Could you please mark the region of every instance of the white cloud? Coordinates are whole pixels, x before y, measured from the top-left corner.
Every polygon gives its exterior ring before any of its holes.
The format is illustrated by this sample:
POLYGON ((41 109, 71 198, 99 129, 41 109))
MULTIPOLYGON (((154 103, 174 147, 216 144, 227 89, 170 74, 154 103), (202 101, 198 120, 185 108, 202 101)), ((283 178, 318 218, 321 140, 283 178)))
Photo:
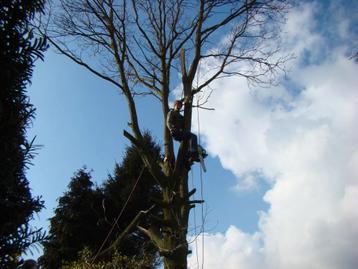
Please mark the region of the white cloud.
MULTIPOLYGON (((261 254, 260 245, 260 239, 258 234, 254 235, 248 235, 242 232, 233 226, 228 228, 225 234, 218 233, 216 234, 206 234, 204 240, 205 244, 204 263, 204 268, 214 268, 237 269, 237 268, 244 269, 262 268, 262 263, 260 259, 261 254)), ((199 261, 197 261, 194 251, 189 261, 189 268, 201 268, 202 261, 201 256, 202 237, 198 237, 198 253, 199 261)))
MULTIPOLYGON (((254 178, 257 171, 264 174, 273 186, 265 195, 264 200, 271 205, 269 211, 260 213, 259 230, 254 234, 246 234, 234 227, 230 227, 225 234, 205 234, 205 269, 228 268, 317 269, 351 269, 358 268, 358 252, 355 244, 358 239, 358 152, 358 65, 347 58, 345 53, 347 49, 344 42, 328 51, 324 58, 319 50, 327 40, 323 33, 316 32, 317 14, 317 4, 300 5, 290 14, 285 33, 287 51, 294 51, 298 57, 291 67, 289 87, 249 90, 244 79, 234 78, 218 81, 213 85, 214 91, 208 105, 217 108, 215 112, 201 111, 201 132, 205 139, 206 146, 211 155, 218 156, 223 166, 234 172, 238 179, 235 189, 241 190, 257 184, 254 178), (305 52, 310 52, 310 62, 302 65, 305 52), (301 91, 294 93, 289 89, 293 85, 301 91)), ((343 18, 345 22, 336 26, 342 36, 348 36, 347 18, 343 18)), ((189 261, 190 269, 197 268, 194 254, 189 261)))
POLYGON ((315 14, 315 10, 317 10, 317 4, 313 2, 307 4, 301 5, 292 10, 289 15, 289 18, 284 26, 282 30, 283 31, 282 38, 285 43, 284 49, 284 53, 290 52, 295 54, 296 57, 300 58, 305 51, 309 48, 311 53, 318 54, 319 48, 322 48, 323 42, 322 38, 319 34, 314 32, 314 30, 317 26, 317 23, 314 19, 315 14))

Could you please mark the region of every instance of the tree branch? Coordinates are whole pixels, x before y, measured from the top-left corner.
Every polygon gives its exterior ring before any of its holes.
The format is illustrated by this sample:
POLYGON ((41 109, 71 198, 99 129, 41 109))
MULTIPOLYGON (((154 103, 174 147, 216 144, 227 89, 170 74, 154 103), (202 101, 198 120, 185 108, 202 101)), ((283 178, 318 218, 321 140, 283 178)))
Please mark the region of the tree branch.
POLYGON ((144 211, 140 211, 135 217, 132 221, 123 231, 110 246, 106 249, 97 254, 92 261, 93 263, 96 258, 104 255, 112 251, 120 245, 128 234, 132 231, 134 227, 138 225, 138 224, 144 216, 148 215, 155 207, 154 205, 148 209, 144 211))
POLYGON ((59 51, 64 55, 81 66, 85 67, 88 70, 95 75, 113 84, 121 89, 123 89, 122 85, 121 85, 109 77, 103 74, 96 70, 92 67, 84 62, 80 59, 76 57, 71 53, 63 49, 55 42, 50 38, 48 37, 49 42, 59 51))

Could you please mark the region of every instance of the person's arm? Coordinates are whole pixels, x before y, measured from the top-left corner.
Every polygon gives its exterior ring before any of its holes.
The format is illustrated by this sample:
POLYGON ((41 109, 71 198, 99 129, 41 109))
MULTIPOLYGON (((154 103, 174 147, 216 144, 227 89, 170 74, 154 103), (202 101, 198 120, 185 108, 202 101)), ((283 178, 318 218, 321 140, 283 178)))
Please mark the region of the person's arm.
POLYGON ((166 124, 168 129, 172 132, 175 127, 174 123, 173 120, 174 122, 173 116, 173 112, 174 111, 170 110, 167 115, 166 124))

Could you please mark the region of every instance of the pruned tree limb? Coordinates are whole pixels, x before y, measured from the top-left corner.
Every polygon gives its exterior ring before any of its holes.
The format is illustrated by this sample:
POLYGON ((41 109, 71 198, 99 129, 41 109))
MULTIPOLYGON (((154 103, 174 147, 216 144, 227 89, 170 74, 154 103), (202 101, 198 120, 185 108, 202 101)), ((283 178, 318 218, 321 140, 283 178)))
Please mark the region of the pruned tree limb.
POLYGON ((135 217, 132 221, 123 231, 109 247, 97 254, 95 258, 97 258, 115 250, 115 249, 119 247, 119 246, 130 232, 134 229, 134 227, 138 225, 138 224, 144 216, 148 215, 155 207, 154 205, 148 209, 144 211, 140 211, 135 217))

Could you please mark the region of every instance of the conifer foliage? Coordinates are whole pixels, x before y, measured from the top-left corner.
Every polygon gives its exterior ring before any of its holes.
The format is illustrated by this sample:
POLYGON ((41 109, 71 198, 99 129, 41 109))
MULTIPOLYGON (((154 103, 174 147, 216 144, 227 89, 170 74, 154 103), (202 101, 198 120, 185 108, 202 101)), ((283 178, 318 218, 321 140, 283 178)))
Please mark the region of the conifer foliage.
MULTIPOLYGON (((154 204, 153 199, 160 197, 160 189, 159 184, 155 181, 153 177, 144 166, 140 155, 136 147, 132 144, 126 151, 121 164, 115 166, 114 175, 109 177, 104 183, 102 189, 104 197, 105 216, 109 223, 113 223, 129 198, 128 202, 118 222, 119 229, 112 236, 111 242, 115 240, 120 232, 125 229, 141 210, 146 210, 154 204), (137 179, 139 183, 135 186, 137 179)), ((151 256, 155 257, 156 249, 147 237, 136 228, 122 244, 121 252, 125 255, 130 256, 136 255, 140 257, 151 256)), ((144 136, 144 142, 154 159, 159 162, 161 158, 160 153, 160 147, 154 143, 150 135, 147 132, 144 136)), ((147 226, 154 221, 147 218, 142 220, 141 224, 147 226)), ((158 209, 153 211, 154 215, 159 216, 162 212, 158 209)))
POLYGON ((96 212, 100 212, 101 195, 99 191, 93 188, 90 173, 84 168, 77 171, 71 180, 68 186, 68 190, 58 200, 58 205, 55 211, 55 216, 51 218, 51 227, 49 232, 51 239, 44 242, 45 254, 41 259, 45 268, 60 268, 63 261, 74 261, 77 257, 77 253, 85 247, 92 249, 96 248, 103 232, 97 225, 99 217, 96 212))
MULTIPOLYGON (((115 240, 135 217, 139 211, 147 209, 153 205, 152 198, 159 195, 159 187, 148 171, 144 170, 141 158, 135 147, 131 146, 127 148, 121 164, 116 164, 113 175, 109 175, 107 180, 101 186, 95 187, 92 181, 90 172, 85 169, 78 170, 68 185, 68 190, 59 199, 59 203, 51 220, 51 225, 49 233, 50 239, 43 243, 44 247, 44 255, 39 259, 43 268, 53 269, 60 268, 67 264, 71 268, 86 263, 79 259, 85 250, 92 254, 86 260, 94 266, 99 263, 113 264, 120 257, 125 260, 137 261, 141 268, 154 268, 157 264, 157 252, 150 240, 137 230, 132 230, 121 244, 113 247, 104 255, 98 255, 94 261, 93 259, 114 225, 115 227, 108 241, 107 240, 101 250, 105 250, 112 246, 115 240), (117 222, 118 215, 124 210, 117 222)), ((160 149, 153 141, 149 134, 145 134, 145 141, 154 158, 160 159, 160 149)), ((141 223, 145 226, 152 221, 144 218, 141 223)))
POLYGON ((45 38, 35 38, 29 25, 36 13, 42 12, 44 1, 40 0, 31 1, 21 0, 1 0, 0 5, 0 98, 0 151, 1 155, 0 170, 0 206, 1 210, 0 219, 0 268, 16 268, 18 261, 18 257, 32 244, 44 238, 44 234, 39 230, 31 229, 29 222, 35 212, 39 212, 44 205, 39 197, 33 197, 30 191, 29 184, 25 174, 27 168, 33 158, 34 150, 33 140, 29 141, 26 137, 26 130, 34 116, 35 109, 30 103, 26 93, 26 86, 30 81, 35 60, 43 57, 43 53, 47 47, 45 38))

